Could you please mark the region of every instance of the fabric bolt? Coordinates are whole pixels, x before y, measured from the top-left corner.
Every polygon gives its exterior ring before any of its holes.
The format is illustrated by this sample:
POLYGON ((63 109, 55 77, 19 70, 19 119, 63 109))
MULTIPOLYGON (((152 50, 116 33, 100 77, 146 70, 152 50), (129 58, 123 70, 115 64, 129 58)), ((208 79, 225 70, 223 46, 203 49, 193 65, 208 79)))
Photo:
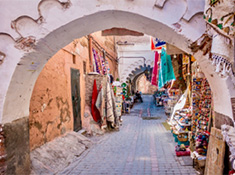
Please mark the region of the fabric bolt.
POLYGON ((96 104, 98 93, 97 89, 96 80, 94 80, 93 88, 92 97, 91 111, 93 119, 95 120, 93 121, 100 122, 101 118, 100 113, 96 106, 96 104))
POLYGON ((154 65, 152 73, 152 77, 151 84, 157 86, 158 86, 157 83, 158 69, 158 59, 159 55, 157 51, 155 53, 155 58, 154 65))
POLYGON ((161 60, 159 72, 159 78, 158 85, 159 89, 163 87, 166 83, 172 80, 175 80, 174 70, 172 64, 170 55, 167 55, 166 51, 163 47, 162 49, 161 56, 161 60))

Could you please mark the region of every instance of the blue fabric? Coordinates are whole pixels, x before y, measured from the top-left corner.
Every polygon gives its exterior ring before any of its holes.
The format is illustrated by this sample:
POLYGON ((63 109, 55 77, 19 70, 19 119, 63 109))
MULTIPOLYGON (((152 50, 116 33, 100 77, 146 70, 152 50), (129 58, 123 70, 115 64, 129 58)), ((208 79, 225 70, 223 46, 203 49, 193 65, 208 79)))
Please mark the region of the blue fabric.
POLYGON ((175 80, 175 77, 173 68, 171 59, 170 55, 167 55, 166 51, 163 47, 161 53, 161 59, 159 72, 158 85, 159 89, 163 87, 166 83, 172 80, 175 80))

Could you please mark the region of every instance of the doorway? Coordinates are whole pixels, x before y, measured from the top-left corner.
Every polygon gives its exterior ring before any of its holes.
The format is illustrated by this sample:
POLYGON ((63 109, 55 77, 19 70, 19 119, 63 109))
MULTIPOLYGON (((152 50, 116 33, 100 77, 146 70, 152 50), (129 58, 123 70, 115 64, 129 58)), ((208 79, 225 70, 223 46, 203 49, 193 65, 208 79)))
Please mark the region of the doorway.
POLYGON ((72 103, 73 109, 74 127, 74 131, 78 131, 79 130, 82 128, 81 113, 81 105, 80 88, 80 71, 77 69, 75 69, 71 68, 71 87, 72 103))

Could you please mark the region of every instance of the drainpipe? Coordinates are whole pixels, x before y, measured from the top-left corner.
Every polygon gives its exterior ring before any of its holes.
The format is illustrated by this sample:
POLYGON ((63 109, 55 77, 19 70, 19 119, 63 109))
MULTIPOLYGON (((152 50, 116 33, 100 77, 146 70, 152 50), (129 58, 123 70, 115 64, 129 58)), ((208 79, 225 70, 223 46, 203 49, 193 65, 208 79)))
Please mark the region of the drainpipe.
POLYGON ((93 55, 92 48, 92 38, 89 34, 88 36, 88 45, 89 59, 89 65, 90 71, 88 72, 92 72, 93 70, 93 66, 92 53, 93 55))

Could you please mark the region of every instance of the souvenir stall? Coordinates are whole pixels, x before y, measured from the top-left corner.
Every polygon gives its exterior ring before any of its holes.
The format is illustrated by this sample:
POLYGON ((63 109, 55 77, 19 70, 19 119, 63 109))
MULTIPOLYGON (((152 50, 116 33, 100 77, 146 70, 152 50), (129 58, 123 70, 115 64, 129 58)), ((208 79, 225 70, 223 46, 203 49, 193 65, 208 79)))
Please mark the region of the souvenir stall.
POLYGON ((171 56, 172 58, 172 63, 174 71, 175 77, 176 79, 172 81, 170 86, 168 89, 168 95, 169 97, 167 103, 166 102, 164 106, 165 108, 165 113, 169 115, 167 116, 171 116, 174 109, 174 107, 182 94, 186 89, 186 77, 185 79, 188 70, 190 70, 191 69, 187 69, 187 71, 181 71, 186 67, 188 67, 189 63, 189 59, 182 59, 186 57, 182 54, 175 55, 177 54, 171 56), (183 61, 186 60, 188 61, 183 61))
POLYGON ((204 171, 206 161, 207 157, 207 153, 209 140, 211 123, 212 108, 211 107, 212 96, 210 87, 208 82, 201 71, 200 73, 200 71, 195 74, 193 78, 192 93, 192 111, 193 109, 192 118, 192 130, 190 134, 190 140, 191 156, 196 164, 196 168, 200 170, 200 171, 204 171))
POLYGON ((91 63, 93 64, 91 67, 92 72, 86 75, 86 97, 85 95, 86 109, 84 119, 84 123, 86 123, 85 129, 93 134, 101 134, 107 129, 119 129, 119 118, 121 114, 121 110, 120 110, 122 102, 118 99, 120 103, 116 104, 116 102, 112 87, 113 78, 110 74, 110 70, 108 62, 105 58, 105 55, 110 55, 106 52, 104 50, 99 44, 93 44, 91 50, 91 63))
POLYGON ((107 91, 108 77, 104 75, 101 75, 95 72, 93 72, 86 75, 86 81, 85 86, 86 84, 86 94, 85 99, 86 107, 87 111, 85 112, 88 114, 84 116, 84 122, 87 123, 85 130, 89 130, 92 134, 101 134, 103 133, 105 128, 107 128, 106 115, 104 111, 106 111, 104 109, 106 104, 104 103, 106 98, 105 95, 107 91), (96 102, 97 100, 97 104, 96 106, 96 102), (100 109, 103 108, 103 110, 100 109), (98 103, 99 100, 99 105, 98 103))
POLYGON ((155 91, 154 95, 153 96, 155 105, 158 106, 163 106, 164 97, 165 99, 167 96, 166 90, 163 88, 162 89, 155 91))
POLYGON ((154 85, 158 86, 158 91, 155 92, 154 97, 154 101, 157 107, 158 106, 163 106, 163 103, 165 99, 165 104, 168 99, 168 94, 166 93, 166 89, 165 87, 173 80, 175 80, 175 76, 174 71, 172 64, 171 56, 166 54, 166 49, 163 47, 160 54, 157 52, 155 53, 155 65, 153 69, 152 81, 150 82, 154 85), (157 76, 158 78, 158 83, 157 80, 157 76), (157 61, 158 64, 156 64, 157 61))
POLYGON ((126 83, 122 83, 122 91, 123 103, 123 107, 122 109, 123 113, 130 113, 131 106, 132 106, 134 101, 131 97, 130 99, 128 92, 130 92, 126 83))
POLYGON ((168 98, 166 102, 164 102, 164 106, 165 112, 168 116, 171 116, 174 109, 174 107, 179 99, 181 94, 181 91, 176 84, 177 84, 177 80, 174 81, 174 79, 171 83, 171 85, 167 92, 168 92, 167 95, 168 93, 168 98))
MULTIPOLYGON (((171 125, 172 131, 174 138, 175 142, 179 145, 183 144, 188 146, 189 145, 188 134, 191 129, 191 111, 186 104, 189 88, 187 88, 187 89, 176 104, 172 113, 169 123, 171 125)), ((190 151, 189 153, 186 154, 190 154, 190 151)))
POLYGON ((114 81, 112 85, 112 86, 114 93, 116 106, 117 116, 119 117, 119 121, 121 122, 121 118, 123 105, 123 89, 120 82, 118 81, 114 81))
POLYGON ((204 172, 207 156, 208 147, 210 132, 211 125, 212 105, 212 96, 210 87, 208 82, 204 75, 200 70, 195 61, 191 66, 192 72, 192 79, 191 83, 187 83, 188 87, 187 89, 176 104, 172 113, 170 123, 172 127, 172 131, 174 138, 177 143, 176 150, 176 156, 187 156, 191 155, 194 163, 194 167, 201 172, 204 172))

